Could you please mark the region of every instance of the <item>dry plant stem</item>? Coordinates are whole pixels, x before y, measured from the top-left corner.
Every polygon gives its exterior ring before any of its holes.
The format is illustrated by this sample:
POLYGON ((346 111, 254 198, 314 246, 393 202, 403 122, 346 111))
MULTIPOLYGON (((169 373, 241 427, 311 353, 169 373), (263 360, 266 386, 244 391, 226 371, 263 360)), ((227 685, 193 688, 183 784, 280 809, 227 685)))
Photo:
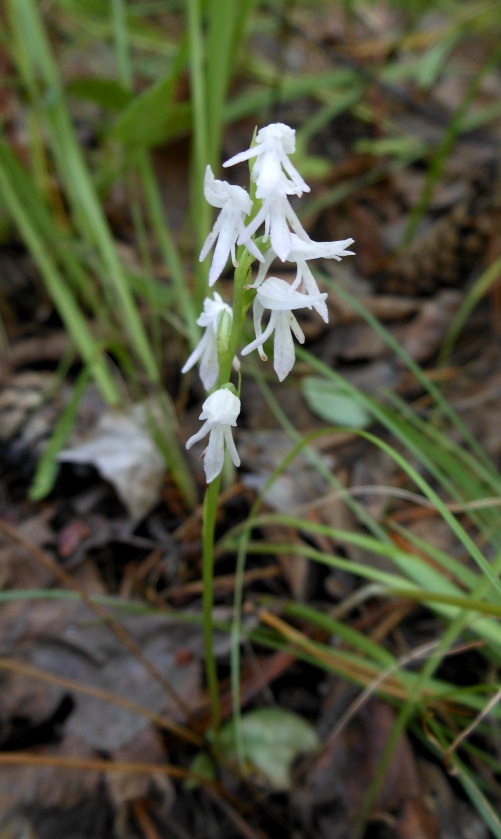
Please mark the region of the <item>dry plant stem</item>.
MULTIPOLYGON (((389 486, 363 485, 334 491, 312 501, 297 507, 294 511, 295 516, 309 510, 332 504, 336 500, 352 496, 371 494, 395 497, 410 501, 431 510, 437 511, 437 505, 422 495, 403 489, 396 488, 389 486)), ((471 510, 480 510, 488 508, 501 506, 501 497, 496 496, 477 499, 469 502, 453 502, 443 504, 449 512, 465 512, 471 510)))
POLYGON ((132 810, 135 820, 136 820, 145 839, 160 839, 160 836, 146 809, 144 799, 139 800, 132 801, 132 810))
POLYGON ((196 780, 197 782, 205 785, 211 783, 205 778, 196 776, 189 770, 182 767, 165 764, 157 764, 138 762, 109 761, 104 759, 95 758, 74 758, 55 755, 43 755, 25 752, 0 753, 0 766, 17 765, 25 766, 58 767, 69 769, 73 768, 80 770, 101 771, 105 772, 110 771, 147 775, 162 774, 175 778, 196 780))
MULTIPOLYGON (((319 648, 313 641, 272 613, 262 609, 259 615, 260 621, 264 624, 273 628, 295 648, 312 656, 324 666, 336 666, 337 670, 365 685, 372 684, 379 676, 376 668, 370 665, 365 665, 358 662, 348 665, 337 656, 334 650, 327 653, 319 648)), ((400 700, 405 700, 407 696, 406 688, 397 680, 385 674, 381 684, 382 689, 389 695, 400 700)))
MULTIPOLYGON (((230 805, 234 814, 232 817, 235 822, 236 808, 239 804, 238 800, 224 789, 220 784, 181 766, 163 763, 132 762, 114 761, 96 758, 74 758, 57 755, 43 755, 26 752, 0 753, 0 766, 22 766, 59 767, 66 770, 70 769, 103 772, 120 772, 126 774, 137 774, 150 776, 159 775, 164 775, 182 780, 190 780, 203 787, 213 800, 220 804, 224 802, 230 805)), ((257 839, 265 839, 262 834, 253 834, 243 830, 245 823, 239 819, 239 826, 243 835, 257 839)))
POLYGON ((186 719, 190 719, 190 710, 184 701, 172 688, 162 675, 144 655, 140 648, 121 625, 108 615, 106 611, 93 601, 73 580, 71 576, 54 562, 50 556, 27 540, 14 528, 0 518, 0 530, 11 540, 19 545, 39 563, 46 568, 64 585, 76 592, 89 609, 106 624, 115 635, 142 664, 149 675, 160 683, 169 697, 186 719))
POLYGON ((461 743, 472 734, 482 721, 499 702, 501 699, 501 691, 498 691, 489 701, 479 714, 475 718, 470 725, 465 728, 454 740, 447 749, 444 755, 446 762, 449 762, 453 753, 457 750, 461 743))

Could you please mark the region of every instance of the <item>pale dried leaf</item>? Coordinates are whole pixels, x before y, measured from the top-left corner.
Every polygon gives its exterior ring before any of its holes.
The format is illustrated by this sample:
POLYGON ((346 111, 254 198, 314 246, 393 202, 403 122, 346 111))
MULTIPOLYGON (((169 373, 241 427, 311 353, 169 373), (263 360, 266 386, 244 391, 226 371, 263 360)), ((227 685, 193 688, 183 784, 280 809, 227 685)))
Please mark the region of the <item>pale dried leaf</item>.
POLYGON ((139 521, 158 503, 165 469, 163 458, 153 438, 148 422, 147 407, 143 404, 137 404, 126 410, 110 409, 102 415, 90 437, 74 447, 62 451, 57 458, 62 462, 88 464, 95 467, 103 479, 109 482, 114 488, 133 521, 139 521))

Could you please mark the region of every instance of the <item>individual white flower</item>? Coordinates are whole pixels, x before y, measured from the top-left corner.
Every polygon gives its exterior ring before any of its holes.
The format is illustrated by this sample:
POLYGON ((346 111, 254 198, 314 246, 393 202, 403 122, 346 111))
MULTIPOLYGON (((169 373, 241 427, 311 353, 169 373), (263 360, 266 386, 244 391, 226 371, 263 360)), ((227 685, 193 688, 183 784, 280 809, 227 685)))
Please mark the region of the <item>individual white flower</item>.
POLYGON ((264 222, 265 229, 263 238, 265 242, 269 238, 274 251, 282 261, 287 261, 292 245, 292 236, 289 226, 294 230, 298 237, 307 240, 308 237, 289 201, 285 192, 271 190, 268 194, 262 194, 262 205, 257 214, 247 227, 240 233, 237 243, 245 245, 249 250, 252 243, 251 237, 264 222))
POLYGON ((229 166, 256 157, 251 176, 256 185, 256 197, 262 201, 261 208, 253 220, 239 235, 237 244, 244 244, 250 251, 252 243, 251 237, 264 222, 265 228, 264 239, 271 238, 272 248, 283 261, 288 257, 292 244, 290 228, 301 238, 308 238, 288 200, 289 195, 300 195, 310 189, 287 157, 295 151, 295 131, 287 125, 280 123, 274 123, 263 128, 257 133, 256 144, 249 149, 234 156, 222 165, 229 166))
MULTIPOLYGON (((226 182, 215 179, 209 164, 206 168, 204 183, 204 196, 208 203, 221 210, 211 232, 207 238, 201 251, 199 259, 203 261, 217 240, 209 275, 209 286, 213 285, 221 274, 230 255, 234 266, 237 267, 235 250, 238 237, 244 228, 244 217, 250 213, 252 208, 251 198, 243 188, 226 182)), ((254 244, 250 243, 247 247, 257 259, 262 260, 261 253, 254 244)))
POLYGON ((239 398, 227 388, 221 388, 212 393, 204 402, 199 419, 205 421, 201 429, 187 441, 185 448, 189 449, 209 433, 209 442, 203 454, 207 483, 211 483, 222 471, 224 460, 225 443, 235 466, 240 466, 240 460, 233 440, 231 428, 236 426, 241 404, 239 398))
POLYGON ((186 374, 200 359, 200 377, 206 390, 210 390, 216 383, 219 373, 219 366, 217 346, 217 336, 220 317, 223 312, 232 317, 232 309, 224 302, 219 294, 215 291, 214 299, 206 298, 203 305, 203 311, 197 320, 198 325, 205 328, 204 334, 184 365, 181 372, 186 374))
MULTIPOLYGON (((305 240, 294 234, 291 234, 292 246, 286 261, 297 263, 296 277, 292 287, 301 291, 306 294, 319 295, 319 290, 316 280, 307 263, 307 260, 321 258, 328 259, 332 258, 340 261, 342 257, 354 254, 347 249, 355 240, 350 239, 328 242, 316 242, 310 239, 305 240)), ((264 261, 260 267, 255 281, 250 288, 258 288, 264 280, 268 270, 277 255, 271 246, 264 255, 264 261)), ((326 303, 323 301, 313 304, 313 308, 320 314, 324 321, 328 323, 328 312, 326 303)))
POLYGON ((252 170, 252 178, 256 183, 258 190, 258 197, 262 197, 259 192, 286 188, 286 194, 293 194, 301 196, 303 192, 311 191, 287 156, 295 152, 295 130, 282 123, 273 123, 259 130, 256 136, 255 145, 245 151, 235 155, 223 164, 224 168, 252 158, 257 158, 252 170), (282 168, 288 176, 290 180, 284 178, 282 168))
POLYGON ((253 314, 256 339, 244 348, 240 354, 245 355, 257 349, 262 360, 268 360, 262 348, 265 342, 274 332, 274 368, 280 381, 284 379, 292 369, 295 361, 294 345, 291 332, 301 344, 305 339, 304 334, 292 311, 301 308, 311 308, 326 299, 327 293, 318 293, 314 295, 300 293, 284 280, 276 277, 270 277, 258 287, 253 306, 253 314), (270 319, 266 329, 262 332, 262 320, 265 309, 271 310, 270 319))

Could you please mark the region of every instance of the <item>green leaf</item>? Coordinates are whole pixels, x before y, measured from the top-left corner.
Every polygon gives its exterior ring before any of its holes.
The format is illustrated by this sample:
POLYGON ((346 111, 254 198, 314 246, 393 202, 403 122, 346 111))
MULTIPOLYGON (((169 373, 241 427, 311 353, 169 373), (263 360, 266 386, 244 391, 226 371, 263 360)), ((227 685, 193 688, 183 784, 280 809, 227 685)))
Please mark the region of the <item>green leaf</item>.
POLYGON ((177 54, 170 71, 134 99, 119 115, 110 133, 110 138, 136 148, 148 148, 166 141, 185 132, 191 124, 191 102, 174 102, 175 85, 186 62, 186 44, 184 39, 179 46, 177 54))
POLYGON ((422 57, 418 65, 418 71, 416 75, 416 80, 419 86, 424 90, 430 90, 437 81, 439 76, 443 72, 452 51, 460 39, 462 32, 458 29, 449 34, 449 35, 439 39, 422 57))
POLYGON ((189 102, 181 102, 174 105, 169 103, 164 94, 164 85, 162 80, 136 99, 124 110, 115 123, 110 133, 110 139, 118 141, 130 147, 151 148, 180 136, 188 131, 191 123, 191 106, 189 102))
MULTIPOLYGON (((276 790, 288 790, 291 784, 290 769, 295 759, 315 751, 320 745, 316 732, 310 723, 294 713, 276 708, 264 708, 252 711, 242 716, 239 722, 239 732, 243 749, 244 762, 240 769, 245 774, 252 775, 254 780, 276 790)), ((215 744, 215 754, 225 764, 237 764, 236 723, 232 720, 221 729, 215 744)), ((197 755, 190 768, 198 775, 211 779, 215 776, 211 762, 204 753, 197 755)))
POLYGON ((114 80, 101 78, 80 78, 70 82, 67 87, 67 91, 71 94, 80 99, 92 102, 109 111, 116 111, 125 108, 130 102, 131 98, 131 94, 127 91, 118 83, 114 80))
POLYGON ((372 420, 368 411, 354 397, 343 390, 342 386, 328 381, 321 377, 311 376, 303 379, 301 385, 303 395, 309 408, 316 416, 330 424, 347 426, 357 428, 363 428, 369 426, 372 420))

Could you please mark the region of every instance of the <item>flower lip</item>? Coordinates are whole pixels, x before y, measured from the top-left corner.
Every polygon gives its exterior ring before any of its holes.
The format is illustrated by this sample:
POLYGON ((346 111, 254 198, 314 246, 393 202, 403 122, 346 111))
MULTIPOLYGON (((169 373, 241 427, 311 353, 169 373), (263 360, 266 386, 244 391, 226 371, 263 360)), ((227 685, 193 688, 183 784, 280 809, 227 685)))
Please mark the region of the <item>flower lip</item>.
POLYGON ((326 242, 317 242, 310 239, 302 239, 294 233, 291 233, 292 246, 289 255, 289 261, 294 261, 316 259, 322 258, 327 259, 333 258, 340 261, 343 256, 354 255, 354 252, 346 250, 355 240, 352 238, 344 240, 326 242))
POLYGON ((265 280, 257 289, 257 296, 262 306, 267 309, 279 311, 284 311, 302 308, 312 308, 313 304, 318 303, 327 299, 327 293, 309 294, 304 294, 295 290, 288 282, 280 278, 272 276, 265 280))

